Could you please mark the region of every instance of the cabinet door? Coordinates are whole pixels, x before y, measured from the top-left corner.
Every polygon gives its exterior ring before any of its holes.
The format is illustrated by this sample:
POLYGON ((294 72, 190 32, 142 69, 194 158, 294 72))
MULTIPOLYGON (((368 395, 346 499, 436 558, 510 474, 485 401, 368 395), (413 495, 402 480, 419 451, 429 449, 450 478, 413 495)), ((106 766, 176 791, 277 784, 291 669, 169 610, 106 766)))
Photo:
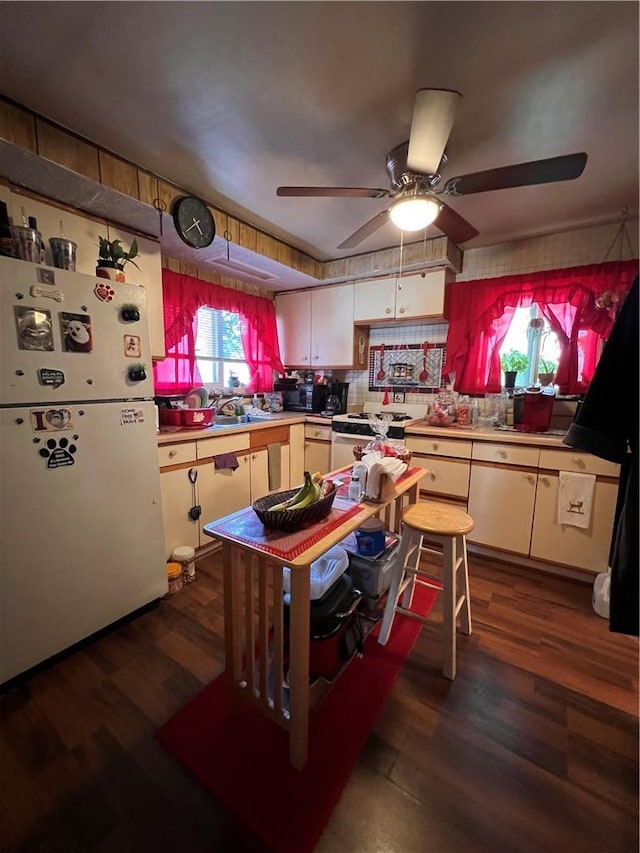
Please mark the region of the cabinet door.
POLYGON ((296 484, 300 484, 304 481, 305 459, 305 425, 301 423, 291 425, 289 433, 289 488, 293 488, 296 484))
POLYGON ((276 312, 278 333, 282 359, 287 366, 304 367, 310 367, 311 341, 311 291, 299 291, 289 293, 277 294, 276 299, 276 312))
POLYGON ((352 283, 335 287, 315 290, 311 291, 311 367, 349 367, 353 365, 354 351, 353 302, 354 294, 354 286, 352 283))
POLYGON ((396 277, 357 282, 354 286, 354 323, 393 319, 395 315, 396 281, 396 277))
POLYGON ((468 511, 474 520, 474 529, 467 537, 470 542, 528 556, 530 544, 536 489, 537 474, 519 470, 473 464, 471 468, 468 507, 468 511))
POLYGON ((305 469, 311 472, 320 471, 321 475, 330 472, 331 447, 331 442, 323 441, 306 440, 304 448, 304 459, 305 469))
MULTIPOLYGON (((167 560, 175 547, 188 545, 195 548, 199 547, 199 523, 190 519, 189 510, 194 504, 194 489, 188 478, 188 467, 175 470, 161 472, 160 476, 165 548, 167 560)), ((196 504, 199 499, 196 487, 196 504)))
POLYGON ((469 480, 470 464, 467 460, 445 459, 438 456, 421 457, 413 456, 412 465, 428 469, 428 473, 421 483, 421 491, 430 494, 457 497, 467 499, 469 490, 469 480))
POLYGON ((559 480, 558 476, 540 474, 538 480, 531 547, 531 557, 599 573, 607 570, 618 488, 616 483, 596 481, 590 528, 586 529, 557 524, 557 515, 559 480))
POLYGON ((153 358, 163 359, 166 354, 164 339, 164 327, 162 285, 162 275, 161 252, 159 243, 153 240, 132 234, 123 230, 108 226, 109 239, 120 239, 125 247, 129 247, 135 237, 137 241, 140 255, 134 259, 138 268, 128 263, 125 268, 125 275, 128 282, 146 287, 148 320, 150 335, 151 352, 153 358))
POLYGON ((272 492, 279 491, 283 491, 289 488, 289 445, 281 445, 280 468, 280 485, 274 488, 270 488, 269 479, 269 466, 268 451, 264 449, 251 452, 251 502, 272 492))
MULTIPOLYGON (((251 504, 251 466, 250 454, 243 455, 237 454, 239 466, 235 471, 230 469, 216 470, 212 460, 198 466, 198 486, 200 503, 202 507, 201 522, 201 527, 208 523, 237 511, 251 504)), ((211 544, 212 538, 201 532, 201 545, 211 544)))
POLYGON ((399 319, 426 317, 442 317, 444 313, 444 305, 445 283, 450 274, 445 270, 439 269, 403 277, 397 283, 395 316, 399 319))

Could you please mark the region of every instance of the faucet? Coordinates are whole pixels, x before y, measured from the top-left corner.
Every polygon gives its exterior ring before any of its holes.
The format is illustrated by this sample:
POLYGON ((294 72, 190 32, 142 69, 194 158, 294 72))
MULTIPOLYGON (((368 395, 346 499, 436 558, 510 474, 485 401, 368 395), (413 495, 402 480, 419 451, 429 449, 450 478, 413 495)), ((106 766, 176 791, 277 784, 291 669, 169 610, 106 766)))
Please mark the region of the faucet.
POLYGON ((236 403, 240 402, 244 399, 240 396, 236 395, 226 399, 221 395, 215 402, 216 409, 219 414, 223 414, 227 413, 223 410, 228 410, 228 407, 232 405, 234 410, 229 414, 235 414, 235 409, 236 403))

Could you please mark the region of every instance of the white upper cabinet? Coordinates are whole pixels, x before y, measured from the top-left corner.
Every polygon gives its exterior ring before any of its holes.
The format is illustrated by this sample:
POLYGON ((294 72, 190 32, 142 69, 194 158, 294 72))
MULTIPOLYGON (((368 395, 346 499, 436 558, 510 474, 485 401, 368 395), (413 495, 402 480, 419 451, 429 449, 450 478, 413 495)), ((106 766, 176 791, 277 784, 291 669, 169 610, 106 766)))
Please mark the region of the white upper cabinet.
POLYGON ((360 281, 355 283, 354 296, 354 323, 366 323, 395 320, 442 317, 444 313, 445 283, 453 280, 453 275, 449 270, 438 269, 405 276, 399 279, 395 277, 360 281))
POLYGON ((276 295, 276 307, 279 339, 282 359, 287 366, 307 368, 352 367, 354 363, 354 330, 353 309, 354 285, 350 283, 333 287, 285 293, 276 295))

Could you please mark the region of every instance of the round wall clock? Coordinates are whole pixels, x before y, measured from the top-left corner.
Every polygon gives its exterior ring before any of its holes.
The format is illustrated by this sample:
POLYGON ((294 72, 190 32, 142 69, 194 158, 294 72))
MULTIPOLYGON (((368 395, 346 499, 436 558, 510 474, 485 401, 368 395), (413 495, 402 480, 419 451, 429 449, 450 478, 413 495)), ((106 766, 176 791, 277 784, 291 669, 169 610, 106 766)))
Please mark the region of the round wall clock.
POLYGON ((204 202, 195 196, 184 196, 177 199, 174 203, 172 213, 174 224, 178 234, 187 245, 196 248, 205 248, 213 242, 215 235, 215 223, 211 213, 204 202))

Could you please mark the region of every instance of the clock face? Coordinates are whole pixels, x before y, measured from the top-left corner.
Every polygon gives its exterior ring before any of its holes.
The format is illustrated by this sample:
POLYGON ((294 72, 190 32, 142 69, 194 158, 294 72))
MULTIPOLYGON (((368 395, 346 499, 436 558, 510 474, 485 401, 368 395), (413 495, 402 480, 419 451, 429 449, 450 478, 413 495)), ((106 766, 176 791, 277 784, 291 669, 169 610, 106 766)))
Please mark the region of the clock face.
POLYGON ((215 225, 213 217, 205 204, 200 199, 190 196, 184 196, 176 200, 173 207, 173 219, 177 232, 183 241, 193 248, 203 248, 208 246, 213 242, 215 235, 215 225))

